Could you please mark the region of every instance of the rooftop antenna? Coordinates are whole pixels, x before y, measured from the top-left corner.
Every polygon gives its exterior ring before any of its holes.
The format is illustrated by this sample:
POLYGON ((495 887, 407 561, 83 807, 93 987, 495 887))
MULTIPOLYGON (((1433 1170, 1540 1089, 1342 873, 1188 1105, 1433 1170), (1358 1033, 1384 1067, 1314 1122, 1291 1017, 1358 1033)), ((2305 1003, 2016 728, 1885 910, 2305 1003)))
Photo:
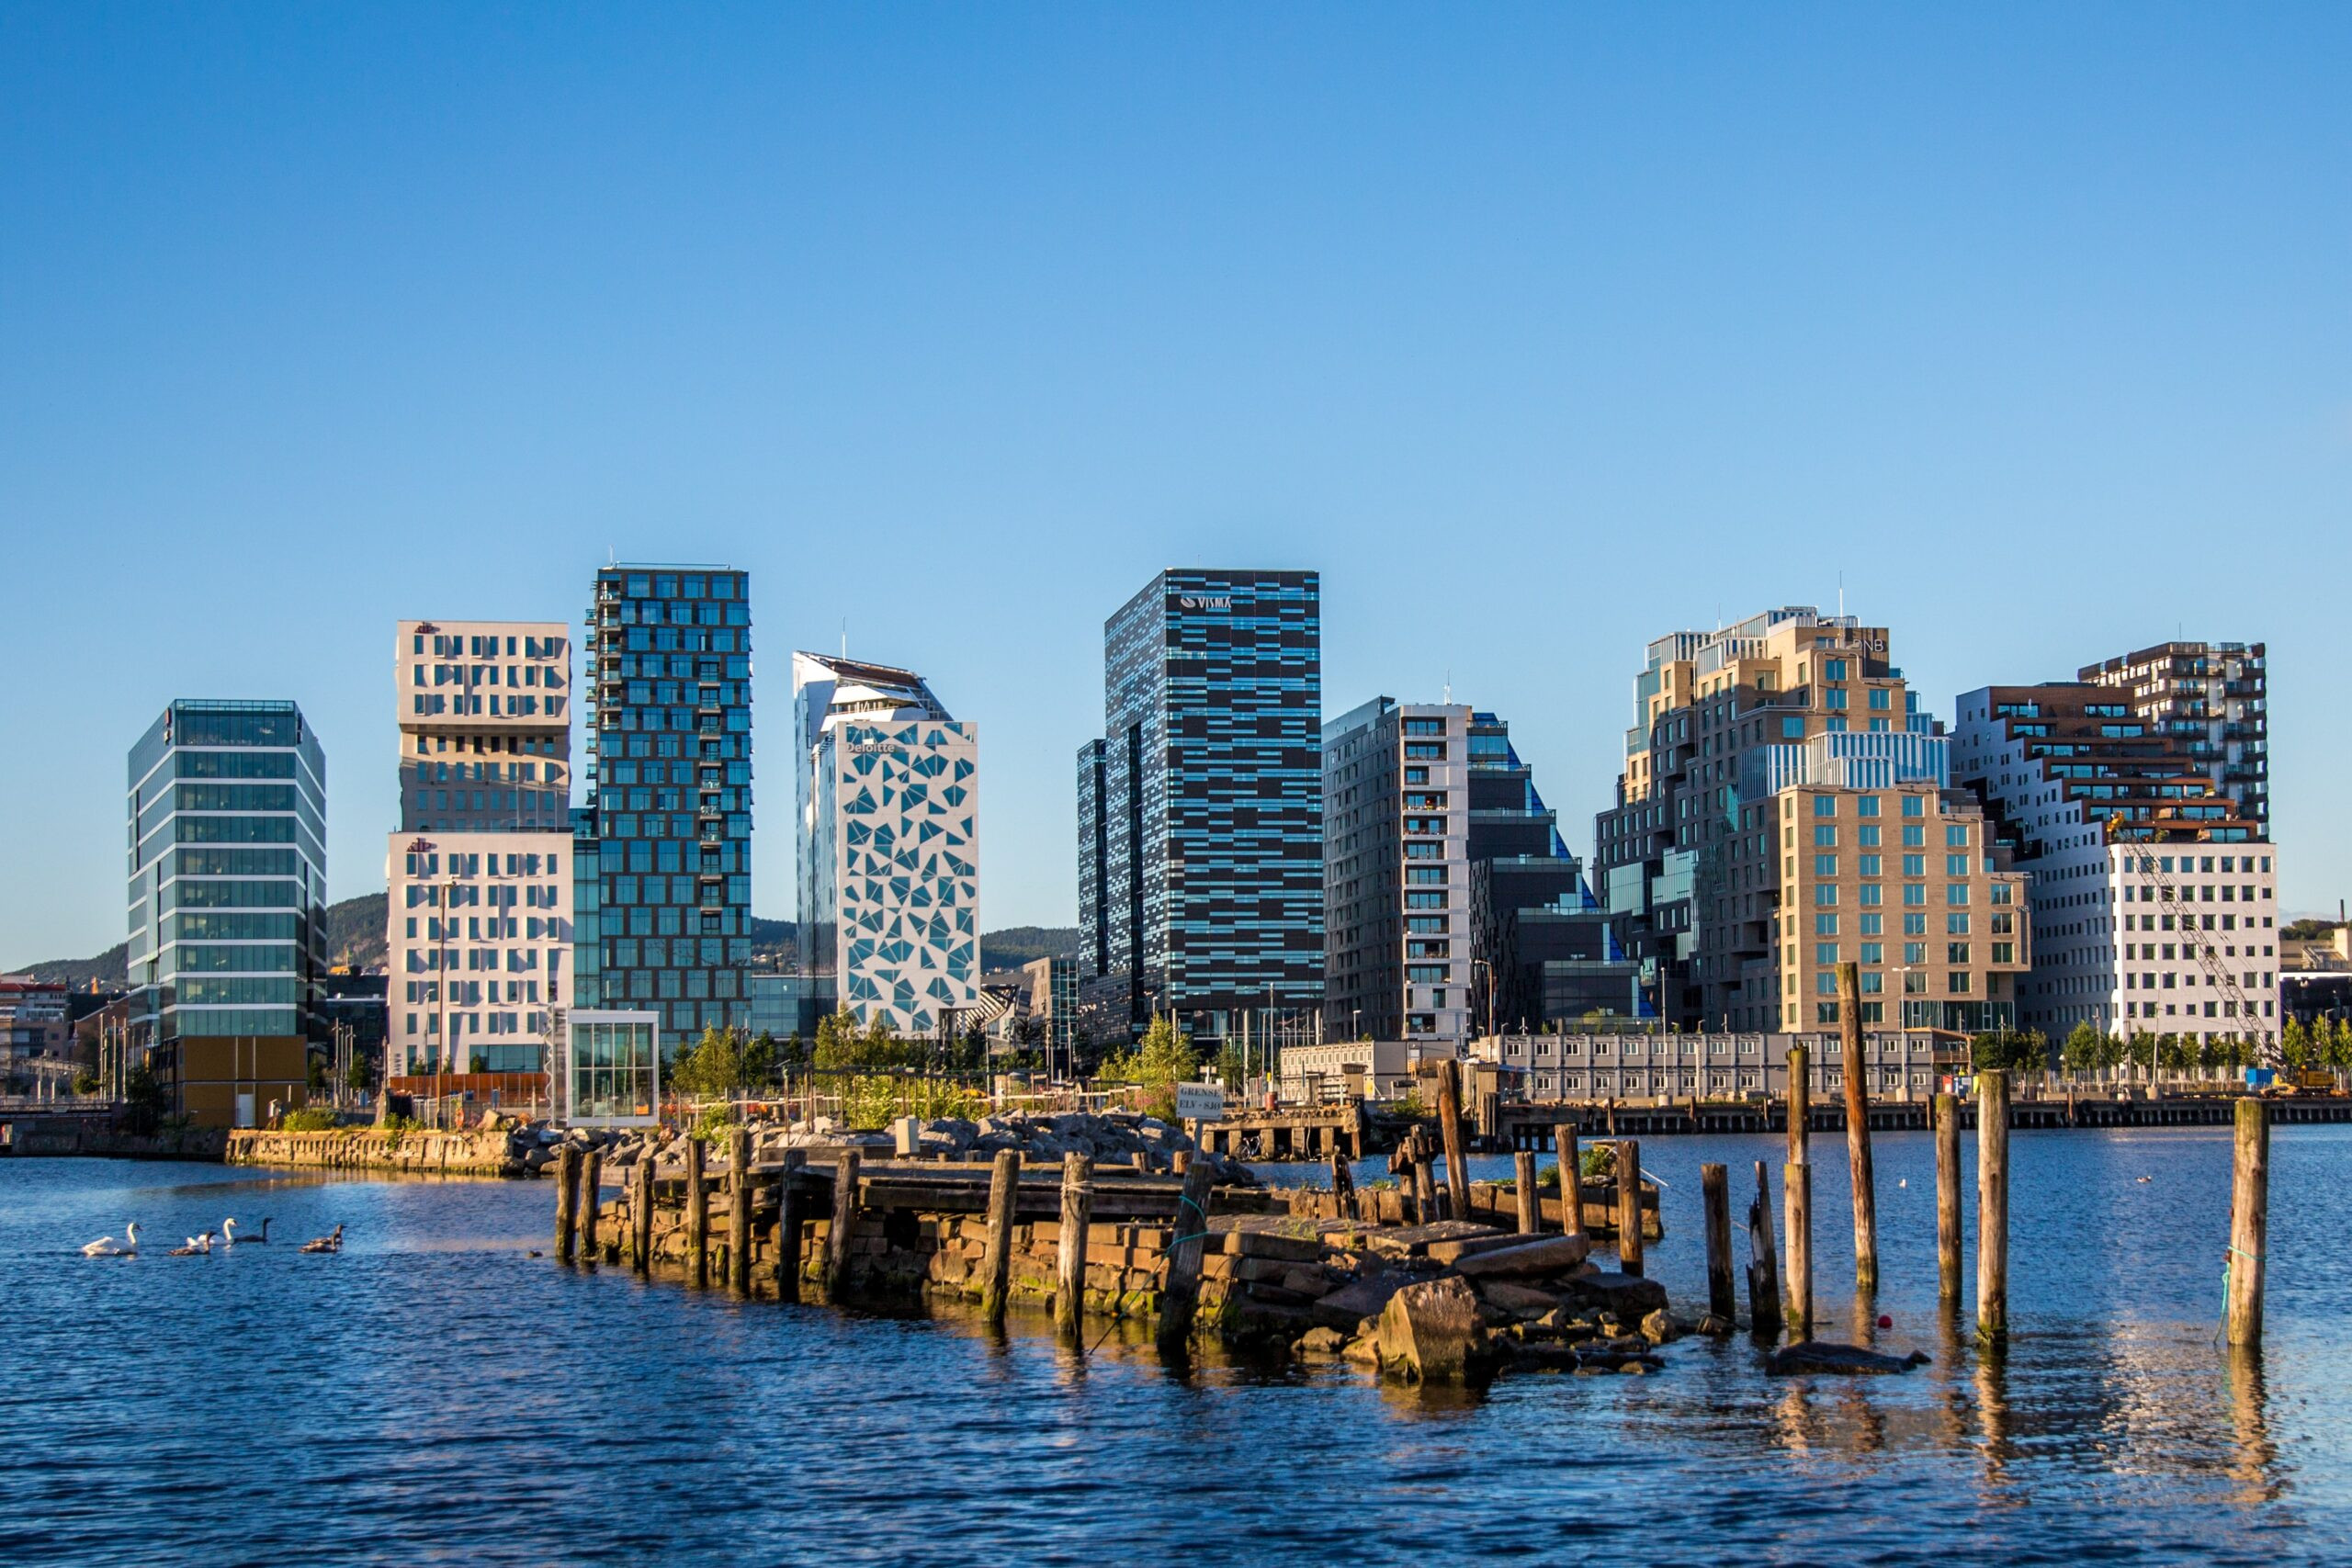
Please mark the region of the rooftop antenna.
POLYGON ((1451 676, 1450 668, 1446 671, 1443 685, 1443 705, 1451 705, 1451 676))
POLYGON ((1838 574, 1838 615, 1842 620, 1846 614, 1842 569, 1838 574))
POLYGON ((846 660, 846 617, 844 616, 842 621, 841 638, 841 656, 846 660))

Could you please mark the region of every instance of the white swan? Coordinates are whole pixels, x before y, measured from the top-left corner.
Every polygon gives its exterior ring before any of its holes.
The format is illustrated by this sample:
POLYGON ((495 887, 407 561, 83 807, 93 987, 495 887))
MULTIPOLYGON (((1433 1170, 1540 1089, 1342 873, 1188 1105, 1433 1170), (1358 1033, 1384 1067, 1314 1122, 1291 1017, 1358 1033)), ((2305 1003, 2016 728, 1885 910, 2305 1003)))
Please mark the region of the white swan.
POLYGON ((138 1226, 134 1221, 126 1224, 127 1242, 119 1245, 113 1236, 104 1237, 85 1246, 81 1250, 83 1256, 91 1258, 112 1257, 135 1257, 138 1249, 138 1226))
POLYGON ((209 1231, 200 1235, 187 1237, 186 1246, 180 1248, 168 1249, 167 1256, 178 1257, 208 1255, 211 1248, 212 1235, 209 1231))

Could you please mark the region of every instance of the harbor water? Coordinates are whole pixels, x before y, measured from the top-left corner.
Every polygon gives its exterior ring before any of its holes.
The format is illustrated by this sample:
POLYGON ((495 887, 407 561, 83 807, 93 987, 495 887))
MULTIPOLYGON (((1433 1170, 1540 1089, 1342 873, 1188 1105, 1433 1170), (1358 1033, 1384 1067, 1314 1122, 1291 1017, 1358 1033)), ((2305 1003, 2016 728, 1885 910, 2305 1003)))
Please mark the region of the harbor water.
MULTIPOLYGON (((1017 1310, 1002 1337, 964 1314, 876 1315, 752 1303, 552 1261, 548 1183, 333 1179, 193 1165, 0 1158, 0 1562, 45 1563, 429 1562, 2344 1562, 2352 1551, 2352 1128, 2288 1128, 2273 1134, 2267 1344, 2257 1359, 2218 1345, 2230 1170, 2227 1129, 2016 1134, 2013 1144, 2011 1348, 1984 1359, 1935 1302, 1932 1146, 1924 1134, 1876 1138, 1883 1289, 1855 1303, 1842 1137, 1813 1140, 1821 1333, 1928 1353, 1931 1364, 1900 1378, 1770 1378, 1753 1340, 1679 1340, 1649 1377, 1508 1374, 1481 1393, 1385 1386, 1351 1366, 1214 1358, 1173 1372, 1135 1334, 1101 1325, 1086 1359, 1057 1345, 1043 1312, 1017 1310), (187 1258, 164 1251, 231 1214, 272 1240, 187 1258), (137 1259, 85 1259, 78 1247, 136 1220, 137 1259), (341 1254, 302 1255, 299 1242, 345 1224, 341 1254)), ((1688 1315, 1704 1309, 1698 1165, 1728 1163, 1737 1224, 1763 1158, 1779 1190, 1780 1140, 1684 1137, 1645 1144, 1668 1230, 1647 1261, 1688 1315)), ((1267 1168, 1273 1179, 1323 1179, 1304 1166, 1267 1168)), ((1509 1177, 1509 1159, 1478 1159, 1474 1175, 1509 1177)))

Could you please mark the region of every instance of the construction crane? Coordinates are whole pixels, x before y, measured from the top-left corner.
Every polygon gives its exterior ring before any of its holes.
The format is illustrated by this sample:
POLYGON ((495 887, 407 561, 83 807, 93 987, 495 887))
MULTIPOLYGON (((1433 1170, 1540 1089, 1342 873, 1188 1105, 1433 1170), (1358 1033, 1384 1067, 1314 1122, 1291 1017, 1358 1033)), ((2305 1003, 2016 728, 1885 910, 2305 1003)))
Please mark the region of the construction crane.
MULTIPOLYGON (((2205 976, 2208 986, 2221 992, 2228 1013, 2243 1021, 2258 1017, 2232 971, 2224 968, 2206 932, 2184 927, 2182 949, 2205 976)), ((2158 891, 2158 902, 2166 909, 2186 910, 2189 905, 2170 875, 2162 870, 2156 858, 2135 842, 2126 842, 2127 868, 2158 891)), ((2247 1022, 2238 1032, 2254 1046, 2259 1066, 2283 1072, 2288 1066, 2274 1034, 2247 1022)), ((2125 819, 2119 816, 2109 820, 2109 838, 2120 839, 2125 819)), ((2195 918, 2192 912, 2183 918, 2192 925, 2195 918)))

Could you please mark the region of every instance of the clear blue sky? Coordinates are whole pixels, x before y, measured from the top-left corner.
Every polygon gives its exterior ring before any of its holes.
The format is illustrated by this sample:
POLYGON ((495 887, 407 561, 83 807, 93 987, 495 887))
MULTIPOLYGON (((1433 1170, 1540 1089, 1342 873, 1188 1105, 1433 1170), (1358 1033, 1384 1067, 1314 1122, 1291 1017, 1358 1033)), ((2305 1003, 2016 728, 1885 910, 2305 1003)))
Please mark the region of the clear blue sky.
POLYGON ((1835 603, 1894 628, 1898 659, 1936 712, 1977 683, 2044 679, 2175 634, 2269 641, 2285 903, 2326 908, 2352 887, 2343 637, 2352 431, 2352 7, 2332 6, 944 6, 434 7, 403 6, 0 8, 0 516, 9 547, 0 698, 0 964, 96 951, 121 936, 123 751, 173 695, 296 697, 330 752, 331 881, 338 897, 377 888, 395 801, 390 628, 398 615, 578 618, 605 554, 734 562, 754 573, 760 777, 755 907, 790 912, 789 649, 833 646, 919 669, 982 734, 985 924, 1074 920, 1072 751, 1100 724, 1100 622, 1163 564, 1311 565, 1325 573, 1326 708, 1442 692, 1505 714, 1575 846, 1610 795, 1645 640, 1783 602, 1835 603))

